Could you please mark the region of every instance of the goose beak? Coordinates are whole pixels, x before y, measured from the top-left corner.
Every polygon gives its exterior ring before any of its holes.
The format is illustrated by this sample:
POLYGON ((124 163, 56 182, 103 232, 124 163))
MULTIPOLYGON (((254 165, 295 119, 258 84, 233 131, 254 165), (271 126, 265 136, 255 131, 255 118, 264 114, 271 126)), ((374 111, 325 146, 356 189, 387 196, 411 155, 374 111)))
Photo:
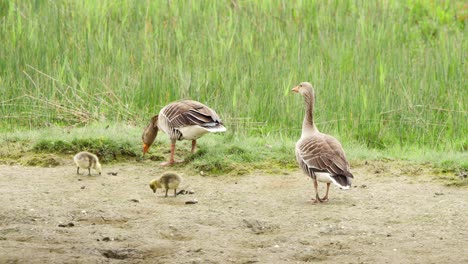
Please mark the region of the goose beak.
POLYGON ((146 144, 143 144, 143 155, 147 153, 149 149, 150 145, 146 144))
POLYGON ((299 86, 297 86, 291 89, 293 90, 290 90, 296 93, 300 92, 299 91, 299 86))

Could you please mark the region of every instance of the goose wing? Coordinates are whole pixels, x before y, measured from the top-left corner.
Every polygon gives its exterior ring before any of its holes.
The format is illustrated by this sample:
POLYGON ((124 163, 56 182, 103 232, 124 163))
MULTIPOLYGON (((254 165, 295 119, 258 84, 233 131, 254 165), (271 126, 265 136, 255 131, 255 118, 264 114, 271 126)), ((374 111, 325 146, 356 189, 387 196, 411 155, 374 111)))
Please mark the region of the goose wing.
POLYGON ((349 163, 348 163, 343 149, 340 143, 334 138, 325 134, 317 133, 315 135, 303 138, 296 144, 296 157, 302 168, 312 177, 312 172, 327 172, 333 175, 341 175, 352 178, 354 177, 349 170, 349 163))
POLYGON ((185 100, 181 101, 172 103, 167 106, 161 111, 160 115, 162 114, 165 118, 170 127, 176 128, 197 125, 204 127, 214 127, 222 125, 222 121, 214 110, 203 104, 199 102, 190 100, 185 100))

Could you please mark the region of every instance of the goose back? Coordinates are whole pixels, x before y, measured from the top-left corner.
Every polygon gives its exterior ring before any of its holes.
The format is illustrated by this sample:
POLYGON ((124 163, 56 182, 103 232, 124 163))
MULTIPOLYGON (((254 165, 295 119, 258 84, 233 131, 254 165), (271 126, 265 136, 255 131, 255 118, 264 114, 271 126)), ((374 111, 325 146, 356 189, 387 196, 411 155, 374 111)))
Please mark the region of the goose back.
POLYGON ((352 173, 350 171, 349 165, 342 147, 338 140, 331 136, 318 132, 307 135, 303 135, 296 145, 296 158, 298 163, 304 172, 305 173, 312 178, 316 178, 318 174, 322 175, 327 174, 332 182, 343 188, 348 188, 351 184, 352 173))
POLYGON ((226 130, 221 120, 218 115, 214 110, 203 104, 192 100, 185 100, 181 101, 175 102, 166 106, 160 111, 158 121, 158 127, 162 130, 172 139, 176 139, 180 140, 185 139, 195 139, 209 132, 222 132, 226 130), (190 134, 189 130, 184 128, 190 127, 197 126, 191 130, 193 134, 190 134))

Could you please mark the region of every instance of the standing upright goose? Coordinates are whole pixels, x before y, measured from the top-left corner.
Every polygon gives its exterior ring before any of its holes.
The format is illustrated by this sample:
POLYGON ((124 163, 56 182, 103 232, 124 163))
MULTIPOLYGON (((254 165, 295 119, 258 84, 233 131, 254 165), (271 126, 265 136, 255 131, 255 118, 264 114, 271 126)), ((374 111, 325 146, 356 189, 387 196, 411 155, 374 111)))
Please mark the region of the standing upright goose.
POLYGON ((347 160, 343 149, 339 141, 332 136, 319 132, 314 122, 313 114, 315 97, 313 88, 311 84, 307 82, 302 82, 291 90, 304 96, 306 106, 305 115, 303 122, 301 137, 296 144, 295 150, 297 162, 304 172, 313 179, 316 196, 315 203, 328 201, 328 195, 330 184, 333 183, 343 189, 349 189, 351 185, 351 179, 354 178, 350 170, 349 164, 347 160), (327 183, 326 195, 320 199, 318 192, 318 181, 327 183))
POLYGON ((196 145, 196 140, 207 133, 214 132, 224 132, 226 129, 221 120, 215 111, 207 106, 199 102, 191 100, 183 100, 168 104, 160 110, 159 115, 153 116, 150 123, 145 129, 142 136, 143 144, 143 155, 147 152, 154 141, 157 135, 159 129, 166 133, 169 137, 171 141, 171 152, 169 161, 161 164, 162 165, 171 165, 175 163, 174 157, 176 140, 192 140, 192 144, 191 153, 194 153, 196 145))

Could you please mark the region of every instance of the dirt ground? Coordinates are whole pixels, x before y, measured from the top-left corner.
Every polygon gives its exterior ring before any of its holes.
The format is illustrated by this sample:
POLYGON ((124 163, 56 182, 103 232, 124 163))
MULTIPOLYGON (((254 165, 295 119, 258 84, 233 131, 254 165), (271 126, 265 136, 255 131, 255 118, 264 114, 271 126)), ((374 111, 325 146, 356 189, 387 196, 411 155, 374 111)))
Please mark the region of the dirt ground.
POLYGON ((347 192, 332 186, 329 203, 313 204, 309 201, 313 194, 312 181, 306 178, 299 170, 272 175, 258 173, 242 176, 203 176, 198 172, 179 171, 184 178, 181 188, 195 193, 164 198, 161 190, 154 195, 148 185, 149 181, 162 173, 166 169, 149 160, 104 166, 102 176, 76 175, 76 170, 70 159, 59 166, 48 168, 0 165, 0 263, 300 263, 309 262, 332 263, 468 263, 468 192, 466 188, 446 187, 434 180, 429 169, 395 162, 373 162, 354 165, 352 171, 356 177, 353 188, 347 192), (185 204, 196 199, 196 204, 185 204))

